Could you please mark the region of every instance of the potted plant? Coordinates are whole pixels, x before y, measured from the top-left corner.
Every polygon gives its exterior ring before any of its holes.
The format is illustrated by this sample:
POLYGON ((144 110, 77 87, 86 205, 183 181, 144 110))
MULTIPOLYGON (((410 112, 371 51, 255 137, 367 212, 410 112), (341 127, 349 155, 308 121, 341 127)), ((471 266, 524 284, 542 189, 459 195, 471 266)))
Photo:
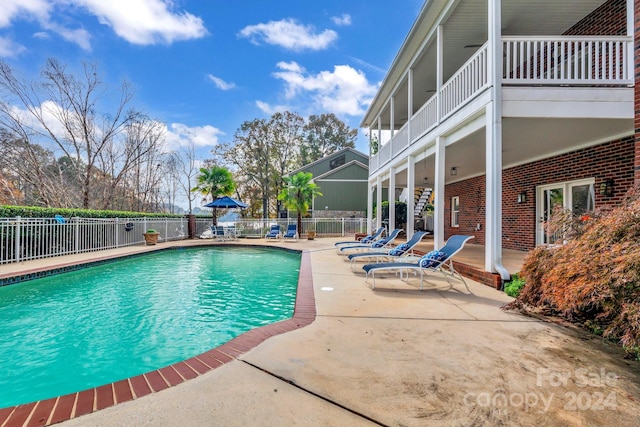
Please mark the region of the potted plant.
POLYGON ((160 234, 154 229, 149 229, 144 233, 143 234, 147 245, 156 245, 158 241, 160 234))
POLYGON ((316 236, 316 231, 312 229, 311 229, 307 231, 307 236, 308 240, 314 240, 316 236))

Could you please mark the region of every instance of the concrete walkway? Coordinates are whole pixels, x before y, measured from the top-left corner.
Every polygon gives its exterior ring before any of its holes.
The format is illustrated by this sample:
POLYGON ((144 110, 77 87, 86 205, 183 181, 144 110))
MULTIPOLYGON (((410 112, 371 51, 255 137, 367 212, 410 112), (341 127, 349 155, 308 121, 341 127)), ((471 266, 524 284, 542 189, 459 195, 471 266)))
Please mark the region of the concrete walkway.
MULTIPOLYGON (((415 277, 405 283, 392 276, 376 280, 376 290, 371 290, 362 273, 350 271, 349 263, 333 249, 334 238, 284 244, 289 247, 310 251, 317 313, 312 325, 271 338, 228 364, 176 386, 62 423, 66 426, 192 426, 213 425, 236 426, 364 426, 375 425, 406 426, 479 425, 592 426, 597 425, 636 426, 640 424, 640 370, 637 362, 624 361, 619 349, 571 328, 499 309, 512 298, 486 286, 468 281, 472 294, 468 294, 462 284, 449 285, 441 278, 434 275, 420 292, 415 277)), ((26 271, 34 266, 22 265, 26 271)))

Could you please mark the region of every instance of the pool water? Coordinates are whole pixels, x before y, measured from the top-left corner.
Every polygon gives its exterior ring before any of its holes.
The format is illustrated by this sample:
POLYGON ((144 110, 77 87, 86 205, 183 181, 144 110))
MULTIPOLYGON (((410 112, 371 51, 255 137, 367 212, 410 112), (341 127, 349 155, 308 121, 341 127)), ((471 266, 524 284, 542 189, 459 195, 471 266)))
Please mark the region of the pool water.
POLYGON ((293 315, 300 263, 300 254, 266 248, 232 248, 226 247, 172 250, 136 257, 0 288, 0 408, 62 395, 113 382, 154 370, 208 351, 253 328, 289 318, 293 315))

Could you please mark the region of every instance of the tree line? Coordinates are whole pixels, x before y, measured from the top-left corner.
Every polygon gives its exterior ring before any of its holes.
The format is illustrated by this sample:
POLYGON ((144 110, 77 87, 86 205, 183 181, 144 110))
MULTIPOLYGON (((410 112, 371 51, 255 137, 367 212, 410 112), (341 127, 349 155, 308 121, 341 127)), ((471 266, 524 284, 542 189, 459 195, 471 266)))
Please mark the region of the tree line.
POLYGON ((209 201, 214 196, 201 192, 202 176, 215 167, 226 168, 232 175, 234 195, 249 205, 247 216, 271 217, 281 208, 277 196, 284 187, 285 177, 289 172, 345 147, 355 147, 357 130, 351 129, 331 113, 310 116, 306 121, 300 115, 288 111, 275 113, 268 119, 256 119, 242 123, 231 140, 215 146, 209 159, 197 159, 193 143, 172 153, 163 150, 167 125, 133 106, 134 91, 130 83, 123 81, 118 88, 111 88, 102 80, 97 65, 84 62, 79 72, 72 73, 64 63, 52 58, 47 60, 38 77, 30 79, 18 75, 6 62, 0 61, 0 204, 174 213, 176 199, 180 196, 188 201, 190 213, 198 192, 209 201))

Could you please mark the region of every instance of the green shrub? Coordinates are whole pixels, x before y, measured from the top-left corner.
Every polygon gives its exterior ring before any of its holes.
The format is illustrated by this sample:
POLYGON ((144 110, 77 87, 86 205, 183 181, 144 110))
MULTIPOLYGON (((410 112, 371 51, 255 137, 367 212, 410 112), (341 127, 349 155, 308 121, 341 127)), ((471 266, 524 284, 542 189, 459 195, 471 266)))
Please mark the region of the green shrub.
POLYGON ((539 246, 527 255, 521 273, 526 282, 517 299, 506 307, 525 309, 544 308, 546 312, 552 312, 595 333, 601 333, 604 338, 619 342, 631 358, 638 358, 640 346, 640 244, 640 187, 631 190, 622 204, 605 212, 594 212, 576 217, 565 212, 560 213, 562 226, 554 228, 554 232, 560 231, 565 243, 552 246, 539 246))
POLYGON ((147 213, 124 211, 81 209, 49 208, 21 206, 0 205, 0 218, 12 218, 18 216, 25 218, 54 218, 56 214, 68 218, 75 217, 86 218, 141 218, 145 217, 150 218, 183 218, 185 214, 171 214, 147 213))
POLYGON ((515 298, 519 296, 521 290, 525 285, 525 279, 521 277, 517 272, 511 278, 511 280, 506 283, 504 288, 504 292, 508 295, 515 298))

